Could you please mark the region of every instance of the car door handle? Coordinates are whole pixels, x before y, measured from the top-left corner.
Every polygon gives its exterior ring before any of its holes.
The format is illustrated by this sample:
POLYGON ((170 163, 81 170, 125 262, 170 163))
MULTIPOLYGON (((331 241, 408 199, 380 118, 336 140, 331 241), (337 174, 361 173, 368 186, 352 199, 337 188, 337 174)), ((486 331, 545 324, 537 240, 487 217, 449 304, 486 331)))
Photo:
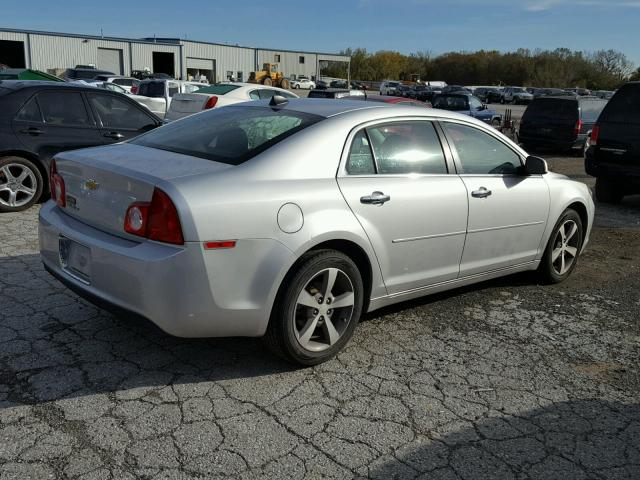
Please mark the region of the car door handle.
POLYGON ((102 136, 109 138, 116 139, 118 140, 124 138, 124 135, 120 133, 116 132, 108 132, 110 133, 106 133, 102 136))
POLYGON ((40 135, 44 133, 44 131, 36 127, 30 127, 20 130, 21 133, 25 133, 31 135, 40 135))
POLYGON ((471 195, 476 198, 486 198, 492 195, 492 191, 485 188, 486 187, 481 187, 480 189, 472 192, 471 195))
POLYGON ((364 196, 360 198, 360 202, 364 204, 381 205, 389 201, 390 201, 390 196, 383 193, 384 192, 376 191, 368 196, 364 196))

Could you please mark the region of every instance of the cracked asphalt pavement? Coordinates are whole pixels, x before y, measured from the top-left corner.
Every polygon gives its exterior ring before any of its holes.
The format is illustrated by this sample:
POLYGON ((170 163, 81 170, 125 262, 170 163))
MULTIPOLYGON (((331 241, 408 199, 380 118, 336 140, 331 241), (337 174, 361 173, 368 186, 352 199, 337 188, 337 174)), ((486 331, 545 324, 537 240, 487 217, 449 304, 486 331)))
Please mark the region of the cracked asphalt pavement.
MULTIPOLYGON (((398 305, 368 316, 360 325, 349 347, 337 358, 316 368, 298 369, 269 355, 258 339, 214 339, 188 340, 169 337, 152 325, 110 315, 75 296, 42 270, 37 247, 37 208, 18 214, 0 214, 0 479, 80 478, 84 479, 297 478, 466 479, 640 479, 640 199, 633 196, 617 207, 599 206, 592 242, 573 276, 563 285, 541 286, 531 274, 518 275, 398 305)), ((576 158, 552 158, 551 167, 589 182, 576 158)))

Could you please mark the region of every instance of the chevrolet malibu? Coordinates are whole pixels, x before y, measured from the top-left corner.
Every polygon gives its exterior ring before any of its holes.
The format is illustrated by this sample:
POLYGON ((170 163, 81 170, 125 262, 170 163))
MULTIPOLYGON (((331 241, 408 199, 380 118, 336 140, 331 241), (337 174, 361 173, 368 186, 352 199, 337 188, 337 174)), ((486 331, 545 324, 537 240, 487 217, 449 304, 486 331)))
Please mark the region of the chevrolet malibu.
POLYGON ((537 270, 547 282, 561 282, 570 275, 589 237, 595 208, 586 185, 547 171, 545 160, 531 156, 484 122, 448 111, 345 100, 274 99, 247 103, 199 113, 118 145, 68 152, 57 155, 51 169, 52 199, 40 211, 39 227, 41 256, 47 270, 71 289, 95 303, 145 317, 170 334, 183 337, 263 336, 270 349, 287 359, 305 365, 319 364, 339 352, 351 337, 362 315, 390 304, 521 271, 537 270))

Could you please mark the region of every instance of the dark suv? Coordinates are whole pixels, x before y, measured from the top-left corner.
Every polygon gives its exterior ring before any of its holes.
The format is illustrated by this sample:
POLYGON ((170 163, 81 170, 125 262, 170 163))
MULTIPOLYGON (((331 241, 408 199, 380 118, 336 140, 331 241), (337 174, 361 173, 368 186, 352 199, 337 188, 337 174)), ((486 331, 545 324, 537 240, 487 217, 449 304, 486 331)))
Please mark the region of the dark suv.
POLYGON ((66 69, 62 76, 65 79, 69 81, 80 80, 91 80, 100 75, 116 75, 112 72, 106 71, 93 68, 70 68, 66 69))
POLYGON ((620 88, 609 102, 601 114, 592 130, 588 148, 585 155, 585 169, 588 174, 596 177, 596 196, 599 201, 611 203, 619 203, 625 195, 640 193, 640 82, 631 82, 620 88))
POLYGON ((161 125, 161 120, 145 108, 126 95, 103 89, 75 84, 40 81, 24 81, 9 80, 0 82, 0 212, 13 212, 23 210, 34 204, 43 194, 48 192, 48 171, 51 158, 61 151, 108 144, 128 139, 161 125))
POLYGON ((563 96, 561 97, 543 97, 535 98, 525 111, 520 124, 519 133, 519 141, 526 149, 533 150, 538 147, 550 148, 560 150, 568 150, 575 149, 581 152, 584 148, 588 134, 608 101, 593 97, 583 97, 563 96))

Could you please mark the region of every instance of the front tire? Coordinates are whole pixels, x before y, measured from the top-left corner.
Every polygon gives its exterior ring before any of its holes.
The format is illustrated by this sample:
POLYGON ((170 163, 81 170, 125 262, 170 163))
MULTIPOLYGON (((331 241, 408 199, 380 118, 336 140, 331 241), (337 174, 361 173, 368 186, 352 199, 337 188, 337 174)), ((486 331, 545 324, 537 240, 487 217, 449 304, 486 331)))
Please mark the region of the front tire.
POLYGON ((306 366, 316 365, 328 360, 341 351, 351 338, 362 313, 364 301, 364 288, 361 275, 353 260, 339 251, 331 250, 318 250, 310 253, 301 258, 297 265, 285 278, 278 294, 264 339, 266 346, 275 354, 289 361, 306 366))
POLYGON ((562 282, 567 279, 576 267, 579 255, 582 248, 583 238, 583 226, 581 218, 575 210, 571 209, 567 209, 563 213, 555 225, 549 240, 539 268, 539 272, 544 282, 553 284, 562 282))
POLYGON ((29 208, 38 201, 42 194, 44 186, 43 178, 37 166, 31 161, 21 157, 11 156, 0 158, 0 212, 17 212, 25 210, 29 208))
POLYGON ((620 185, 613 181, 605 178, 596 178, 595 193, 598 201, 603 203, 618 204, 622 201, 624 194, 620 185))

